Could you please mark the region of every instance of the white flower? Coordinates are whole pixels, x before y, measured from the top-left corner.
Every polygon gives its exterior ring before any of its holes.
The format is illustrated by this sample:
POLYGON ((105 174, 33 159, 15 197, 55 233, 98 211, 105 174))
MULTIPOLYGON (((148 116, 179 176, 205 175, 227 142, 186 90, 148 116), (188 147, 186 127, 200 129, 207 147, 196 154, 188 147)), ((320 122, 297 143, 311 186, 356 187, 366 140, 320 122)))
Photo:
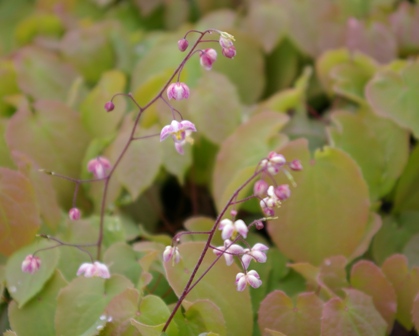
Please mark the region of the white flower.
POLYGON ((247 269, 252 259, 260 263, 262 263, 266 262, 267 258, 267 257, 264 251, 267 251, 269 248, 263 244, 259 243, 256 243, 250 250, 245 248, 244 253, 245 253, 242 257, 242 261, 245 268, 246 269, 247 269))
POLYGON ((213 250, 213 252, 218 256, 223 254, 226 261, 226 264, 229 266, 233 263, 234 259, 234 255, 241 255, 244 253, 244 249, 240 245, 234 244, 228 239, 227 238, 224 242, 224 246, 216 247, 218 248, 213 250))
POLYGON ((27 255, 22 263, 21 267, 22 271, 28 273, 32 274, 39 270, 41 263, 41 262, 40 258, 32 255, 27 255))
POLYGON ((236 282, 237 290, 239 291, 243 291, 246 287, 248 283, 251 287, 256 288, 261 287, 262 283, 258 274, 255 270, 251 270, 246 273, 246 274, 242 273, 238 273, 236 276, 236 282))
POLYGON ((230 219, 224 219, 220 222, 219 229, 220 230, 222 230, 222 239, 225 240, 230 238, 235 239, 238 233, 244 238, 248 237, 247 236, 248 230, 247 226, 244 222, 243 220, 237 220, 233 223, 230 219))
POLYGON ((77 276, 83 275, 88 278, 93 277, 100 277, 105 279, 110 278, 110 273, 108 267, 104 264, 97 261, 96 260, 93 264, 91 263, 83 263, 79 268, 77 272, 77 276))
POLYGON ((172 136, 173 142, 174 140, 176 150, 181 154, 184 154, 183 147, 186 142, 193 143, 193 139, 189 137, 192 132, 196 132, 196 128, 194 124, 188 120, 184 120, 180 122, 173 120, 170 125, 167 125, 162 128, 160 135, 160 141, 164 141, 167 137, 172 136))
POLYGON ((170 261, 173 258, 174 263, 178 263, 180 260, 180 254, 177 246, 173 247, 174 246, 166 246, 166 247, 163 253, 163 261, 166 262, 170 261))

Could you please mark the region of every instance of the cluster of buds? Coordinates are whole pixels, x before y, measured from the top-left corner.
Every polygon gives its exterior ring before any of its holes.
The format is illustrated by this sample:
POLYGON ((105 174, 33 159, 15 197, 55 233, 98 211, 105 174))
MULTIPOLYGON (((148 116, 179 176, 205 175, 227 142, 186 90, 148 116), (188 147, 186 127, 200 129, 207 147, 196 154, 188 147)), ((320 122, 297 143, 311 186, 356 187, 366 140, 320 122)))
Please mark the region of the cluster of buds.
MULTIPOLYGON (((281 202, 289 198, 292 193, 288 184, 283 184, 278 186, 270 185, 264 180, 260 178, 254 185, 254 190, 253 188, 254 195, 260 199, 260 205, 262 210, 265 215, 270 216, 274 216, 274 209, 280 207, 281 202)), ((284 156, 275 152, 270 152, 268 157, 259 162, 263 172, 271 176, 278 174, 278 172, 285 168, 287 162, 284 156)), ((294 171, 299 171, 303 169, 301 162, 298 160, 294 160, 287 164, 289 168, 294 171)), ((290 174, 286 176, 290 178, 290 174)))

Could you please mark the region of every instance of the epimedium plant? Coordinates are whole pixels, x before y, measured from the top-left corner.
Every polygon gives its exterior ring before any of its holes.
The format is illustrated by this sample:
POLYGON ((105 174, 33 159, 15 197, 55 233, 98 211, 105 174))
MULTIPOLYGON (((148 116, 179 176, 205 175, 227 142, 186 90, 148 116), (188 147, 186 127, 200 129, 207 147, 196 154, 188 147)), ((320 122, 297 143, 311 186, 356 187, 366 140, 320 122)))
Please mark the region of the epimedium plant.
MULTIPOLYGON (((62 2, 60 8, 39 0, 33 13, 18 10, 22 17, 15 26, 17 45, 12 56, 2 57, 0 67, 4 85, 0 85, 0 126, 7 140, 0 143, 1 255, 0 277, 2 329, 6 335, 95 335, 178 335, 397 335, 418 328, 417 189, 417 105, 418 6, 412 1, 375 0, 370 2, 269 0, 243 3, 240 11, 232 11, 233 3, 212 1, 134 2, 62 2), (153 31, 157 21, 160 28, 180 27, 176 34, 153 31), (220 28, 205 41, 201 33, 209 27, 220 28), (212 43, 219 43, 223 57, 218 57, 212 43), (191 202, 187 215, 180 214, 189 198, 191 202), (197 23, 181 26, 186 20, 196 21, 198 12, 202 17, 197 23), (292 176, 288 172, 305 168, 292 176), (185 38, 175 41, 187 30, 185 38)), ((5 50, 10 48, 6 26, 0 32, 5 50)))

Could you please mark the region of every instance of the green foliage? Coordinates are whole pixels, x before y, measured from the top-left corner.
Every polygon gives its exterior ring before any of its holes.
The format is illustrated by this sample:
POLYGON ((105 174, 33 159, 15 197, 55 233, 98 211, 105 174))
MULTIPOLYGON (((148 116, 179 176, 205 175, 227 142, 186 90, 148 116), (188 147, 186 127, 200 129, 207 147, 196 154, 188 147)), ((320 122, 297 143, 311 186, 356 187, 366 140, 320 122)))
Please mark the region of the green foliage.
MULTIPOLYGON (((112 335, 132 336, 261 335, 287 336, 320 335, 397 336, 396 324, 406 332, 419 332, 419 101, 419 5, 414 1, 376 0, 186 1, 17 0, 0 2, 0 273, 0 333, 4 335, 112 335), (264 219, 261 233, 252 227, 247 238, 249 248, 259 242, 269 246, 266 263, 251 262, 249 269, 256 270, 262 281, 261 287, 236 291, 235 275, 243 269, 239 260, 227 267, 223 257, 213 266, 216 256, 210 248, 194 280, 198 279, 207 267, 212 267, 187 295, 164 334, 162 330, 193 271, 218 214, 228 219, 233 208, 247 224, 262 216, 258 200, 239 202, 252 194, 252 182, 237 194, 237 203, 226 208, 233 194, 256 170, 258 164, 271 150, 283 154, 288 162, 298 158, 303 166, 302 172, 278 173, 268 184, 290 184, 291 195, 271 217, 264 219), (176 77, 171 77, 190 49, 180 52, 176 43, 189 30, 204 30, 212 27, 234 35, 237 54, 232 60, 222 55, 216 31, 208 35, 176 77), (161 143, 158 138, 162 128, 174 119, 194 122, 197 131, 181 156, 176 151, 171 137, 161 143), (88 162, 99 155, 107 158, 116 170, 108 184, 103 181, 84 183, 94 177, 87 167, 88 162), (168 80, 185 82, 190 88, 189 100, 169 102, 165 93, 155 99, 168 80), (76 277, 81 263, 104 262, 112 273, 110 279, 76 277), (199 49, 215 48, 219 54, 210 72, 199 65, 199 49), (22 260, 33 253, 42 260, 40 268, 32 274, 22 272, 22 260), (161 260, 164 247, 178 243, 181 258, 178 264, 161 260), (66 216, 72 206, 81 209, 82 220, 72 221, 66 216), (172 242, 175 233, 187 229, 201 234, 184 234, 172 242), (103 106, 112 99, 115 109, 107 113, 103 106)), ((217 229, 211 242, 214 247, 224 245, 217 229)), ((188 34, 189 49, 199 37, 193 32, 188 34)))

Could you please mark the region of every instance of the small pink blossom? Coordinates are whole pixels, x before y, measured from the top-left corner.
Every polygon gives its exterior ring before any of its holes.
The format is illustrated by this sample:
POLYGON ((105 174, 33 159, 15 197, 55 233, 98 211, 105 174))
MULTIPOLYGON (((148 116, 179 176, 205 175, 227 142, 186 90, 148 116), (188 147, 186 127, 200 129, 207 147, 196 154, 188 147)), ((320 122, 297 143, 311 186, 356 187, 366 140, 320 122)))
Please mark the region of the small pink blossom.
POLYGON ((41 259, 38 257, 31 255, 27 255, 22 263, 21 267, 22 271, 28 273, 32 274, 39 270, 41 263, 41 259))
POLYGON ((169 100, 172 99, 179 100, 186 99, 189 97, 190 93, 189 87, 184 83, 180 82, 175 82, 177 83, 172 83, 168 86, 167 91, 167 95, 169 100))
POLYGON ((180 259, 180 254, 177 246, 173 247, 174 246, 166 246, 166 247, 163 253, 163 261, 166 262, 173 260, 174 263, 179 263, 180 259))
POLYGON ((213 64, 216 60, 217 56, 217 53, 215 49, 209 48, 210 49, 205 49, 200 51, 200 64, 207 70, 211 70, 213 64))
POLYGON ((69 217, 72 221, 76 221, 80 219, 81 217, 81 213, 79 209, 75 207, 74 207, 69 210, 69 217))
POLYGON ((93 277, 100 277, 106 279, 110 278, 110 273, 108 267, 104 264, 97 261, 96 260, 93 264, 91 263, 83 263, 79 268, 77 272, 77 276, 83 275, 88 278, 93 277))
POLYGON ((237 244, 232 244, 232 242, 228 239, 227 238, 224 242, 224 246, 220 246, 213 250, 214 254, 218 256, 222 255, 223 254, 226 261, 226 264, 229 266, 233 263, 234 259, 234 255, 238 255, 239 256, 243 254, 244 252, 244 248, 237 244))
POLYGON ((248 228, 246 224, 245 224, 243 220, 237 220, 233 223, 230 219, 224 219, 220 222, 219 226, 219 230, 222 230, 222 239, 225 240, 230 238, 235 239, 235 238, 239 233, 243 238, 247 238, 248 228))
POLYGON ((99 179, 106 177, 107 173, 107 172, 111 167, 109 160, 104 157, 100 156, 98 157, 93 159, 88 162, 87 168, 89 172, 92 172, 95 177, 99 179))
POLYGON ((267 172, 273 175, 277 174, 282 166, 286 163, 284 156, 275 152, 270 152, 267 158, 262 160, 260 164, 262 168, 266 169, 267 172))
POLYGON ((265 253, 269 248, 263 244, 259 243, 257 243, 250 249, 245 249, 242 257, 242 261, 245 268, 246 269, 247 269, 252 259, 260 263, 265 263, 267 259, 267 257, 265 253))
POLYGON ((183 38, 178 41, 178 49, 182 52, 184 52, 188 47, 188 42, 187 40, 183 38))
POLYGON ((235 40, 234 36, 228 33, 219 31, 220 37, 219 41, 220 45, 223 49, 225 48, 229 48, 233 47, 233 41, 235 41, 235 40))
POLYGON ((104 107, 107 112, 109 112, 113 111, 115 106, 114 105, 112 101, 107 101, 109 102, 105 103, 104 107))
POLYGON ((236 56, 236 50, 234 46, 227 48, 222 48, 222 54, 226 57, 232 59, 236 56))
POLYGON ((274 190, 274 193, 280 201, 282 201, 287 199, 290 197, 291 193, 290 189, 288 184, 278 185, 274 190))
POLYGON ((304 168, 303 167, 300 161, 300 160, 294 160, 290 162, 289 166, 291 170, 296 171, 300 171, 304 168))
POLYGON ((246 287, 248 283, 251 287, 256 288, 261 287, 262 283, 258 274, 255 270, 251 270, 246 273, 246 274, 242 273, 238 273, 236 276, 236 282, 237 290, 239 291, 243 291, 246 287))
POLYGON ((254 187, 254 195, 261 197, 265 195, 267 190, 269 186, 267 182, 263 180, 259 180, 255 182, 254 187))
POLYGON ((274 214, 274 208, 276 208, 280 207, 281 203, 280 199, 278 197, 275 192, 275 188, 274 186, 270 186, 267 191, 268 196, 261 200, 260 203, 262 210, 267 216, 273 216, 274 214))
POLYGON ((160 141, 164 141, 167 137, 171 136, 175 144, 175 147, 179 154, 184 154, 183 147, 186 142, 193 143, 193 139, 189 136, 192 132, 196 132, 196 128, 194 124, 190 121, 184 120, 180 122, 173 120, 170 125, 167 125, 162 128, 160 135, 160 141))

